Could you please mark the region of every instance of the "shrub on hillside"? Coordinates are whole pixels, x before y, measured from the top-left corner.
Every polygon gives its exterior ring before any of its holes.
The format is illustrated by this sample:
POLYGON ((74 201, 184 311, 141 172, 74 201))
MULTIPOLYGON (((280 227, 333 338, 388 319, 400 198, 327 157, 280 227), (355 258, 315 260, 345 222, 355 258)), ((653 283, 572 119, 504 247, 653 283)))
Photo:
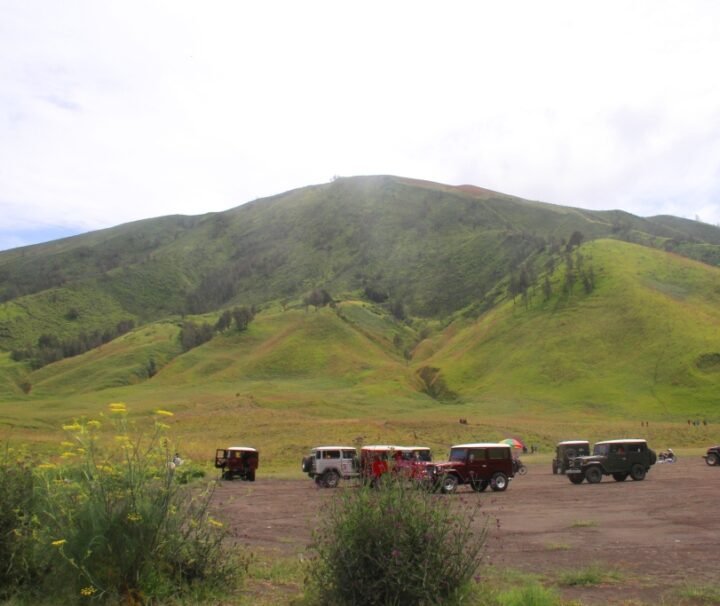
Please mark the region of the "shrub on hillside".
POLYGON ((210 517, 208 510, 211 488, 180 486, 167 439, 162 434, 165 427, 158 419, 151 435, 131 435, 124 405, 112 404, 111 410, 116 423, 116 434, 111 445, 102 446, 97 435, 99 422, 74 423, 65 427, 73 438, 64 443, 64 464, 43 473, 42 509, 39 513, 41 548, 49 552, 46 588, 74 603, 80 596, 139 604, 192 592, 228 588, 238 577, 238 567, 222 545, 226 532, 221 522, 210 517))
POLYGON ((448 501, 402 481, 388 479, 379 490, 368 487, 343 492, 321 513, 322 524, 316 532, 312 558, 308 567, 308 589, 321 604, 338 606, 362 604, 366 606, 396 604, 406 606, 459 604, 471 584, 471 580, 480 565, 486 534, 486 527, 474 525, 479 505, 448 507, 448 501))

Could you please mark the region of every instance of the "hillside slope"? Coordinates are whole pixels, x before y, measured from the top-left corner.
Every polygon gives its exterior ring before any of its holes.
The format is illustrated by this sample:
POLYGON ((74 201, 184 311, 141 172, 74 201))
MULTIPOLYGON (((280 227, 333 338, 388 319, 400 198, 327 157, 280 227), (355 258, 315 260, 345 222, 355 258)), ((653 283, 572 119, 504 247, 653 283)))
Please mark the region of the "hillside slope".
POLYGON ((715 264, 720 263, 720 228, 669 217, 644 219, 619 211, 590 211, 525 200, 471 186, 456 187, 404 178, 379 176, 336 179, 333 183, 302 188, 222 212, 195 217, 166 217, 138 222, 40 245, 0 253, 0 330, 0 351, 32 346, 50 328, 56 336, 72 337, 93 331, 111 329, 120 321, 142 324, 177 314, 212 312, 231 305, 265 305, 271 301, 299 302, 311 289, 323 288, 340 299, 372 292, 411 316, 441 319, 474 303, 480 311, 495 305, 511 273, 524 265, 539 270, 551 254, 558 254, 576 231, 587 241, 602 237, 612 237, 672 250, 715 264), (99 310, 104 321, 84 311, 99 310), (49 299, 60 302, 55 306, 43 303, 49 299))
POLYGON ((629 415, 635 418, 718 417, 720 408, 720 269, 667 253, 617 241, 601 240, 584 245, 580 250, 584 267, 594 267, 595 287, 587 294, 578 280, 570 294, 563 291, 567 266, 559 266, 551 276, 552 294, 547 300, 539 288, 527 303, 510 301, 454 333, 452 339, 438 344, 425 363, 441 369, 448 389, 495 411, 498 407, 521 412, 531 408, 559 416, 572 408, 629 415))

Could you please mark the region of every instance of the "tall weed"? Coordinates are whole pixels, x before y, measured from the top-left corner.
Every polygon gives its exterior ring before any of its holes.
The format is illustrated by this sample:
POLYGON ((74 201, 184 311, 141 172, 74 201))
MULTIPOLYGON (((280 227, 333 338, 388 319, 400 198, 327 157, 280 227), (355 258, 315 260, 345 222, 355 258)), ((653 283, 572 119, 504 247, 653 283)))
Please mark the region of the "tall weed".
POLYGON ((461 502, 462 498, 451 506, 449 499, 430 494, 409 483, 388 478, 378 490, 366 486, 344 490, 322 512, 322 519, 312 547, 313 556, 308 565, 307 585, 314 598, 322 604, 337 606, 352 605, 397 605, 408 606, 458 603, 469 587, 471 579, 479 568, 486 535, 486 526, 473 524, 479 513, 477 500, 473 499, 471 504, 461 502))
POLYGON ((128 603, 145 603, 157 598, 165 598, 202 587, 227 589, 238 576, 238 567, 225 551, 222 544, 226 533, 222 523, 209 516, 208 508, 213 486, 179 486, 168 440, 164 436, 165 426, 158 417, 150 434, 138 433, 129 425, 124 405, 113 404, 110 411, 116 434, 110 444, 100 442, 98 421, 77 422, 65 427, 72 438, 64 443, 63 464, 42 474, 42 505, 39 516, 43 533, 43 548, 50 551, 48 581, 54 590, 71 598, 119 598, 128 603))

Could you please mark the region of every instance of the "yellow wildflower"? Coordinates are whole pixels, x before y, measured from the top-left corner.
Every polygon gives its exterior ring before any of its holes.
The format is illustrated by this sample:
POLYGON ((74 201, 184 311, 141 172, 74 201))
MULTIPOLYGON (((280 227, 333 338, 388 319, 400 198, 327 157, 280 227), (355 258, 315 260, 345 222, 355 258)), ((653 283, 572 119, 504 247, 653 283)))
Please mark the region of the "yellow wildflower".
POLYGON ((71 448, 75 446, 75 443, 67 441, 62 441, 60 445, 66 448, 71 448))
POLYGON ((225 527, 223 523, 211 517, 209 518, 208 519, 208 523, 212 526, 219 528, 225 527))
POLYGON ((133 522, 137 522, 142 521, 142 516, 136 512, 132 512, 127 514, 127 517, 128 521, 133 522))
POLYGON ((68 451, 61 453, 61 458, 68 459, 66 458, 70 458, 76 456, 76 453, 68 451))
POLYGON ((97 592, 96 588, 92 586, 88 586, 81 589, 80 592, 81 595, 86 597, 90 597, 91 596, 97 592))
POLYGON ((158 429, 169 429, 170 427, 170 426, 164 423, 158 422, 156 422, 155 425, 158 429))
POLYGON ((45 464, 40 464, 37 466, 39 470, 40 469, 52 469, 56 468, 56 465, 51 463, 43 463, 45 464))
POLYGON ((82 427, 79 423, 75 422, 73 423, 68 425, 64 425, 62 426, 63 430, 70 431, 81 431, 82 427))
POLYGON ((166 410, 159 409, 155 411, 155 415, 156 414, 164 416, 174 416, 174 413, 171 412, 166 410))
POLYGON ((58 540, 52 541, 51 545, 54 546, 58 547, 63 545, 68 541, 64 539, 60 539, 62 540, 58 540))
POLYGON ((88 428, 93 429, 97 429, 101 427, 101 423, 99 421, 95 420, 89 420, 87 424, 88 428))
POLYGON ((123 403, 112 403, 110 404, 109 405, 109 409, 111 413, 125 413, 127 412, 127 408, 125 404, 123 403))

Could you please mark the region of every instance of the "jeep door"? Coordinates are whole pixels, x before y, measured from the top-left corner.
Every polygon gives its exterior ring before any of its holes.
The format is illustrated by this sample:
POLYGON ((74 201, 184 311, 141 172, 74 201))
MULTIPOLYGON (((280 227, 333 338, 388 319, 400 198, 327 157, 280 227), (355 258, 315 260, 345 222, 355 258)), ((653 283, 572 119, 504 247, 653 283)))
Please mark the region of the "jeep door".
POLYGON ((463 478, 465 482, 469 479, 489 480, 492 474, 491 472, 488 472, 488 462, 486 458, 486 448, 470 448, 467 453, 465 470, 467 477, 463 478))
POLYGON ((341 469, 341 475, 346 476, 352 475, 355 471, 356 450, 342 450, 341 469))
POLYGON ((627 446, 624 444, 610 444, 605 465, 605 471, 608 473, 626 473, 629 469, 627 446))

